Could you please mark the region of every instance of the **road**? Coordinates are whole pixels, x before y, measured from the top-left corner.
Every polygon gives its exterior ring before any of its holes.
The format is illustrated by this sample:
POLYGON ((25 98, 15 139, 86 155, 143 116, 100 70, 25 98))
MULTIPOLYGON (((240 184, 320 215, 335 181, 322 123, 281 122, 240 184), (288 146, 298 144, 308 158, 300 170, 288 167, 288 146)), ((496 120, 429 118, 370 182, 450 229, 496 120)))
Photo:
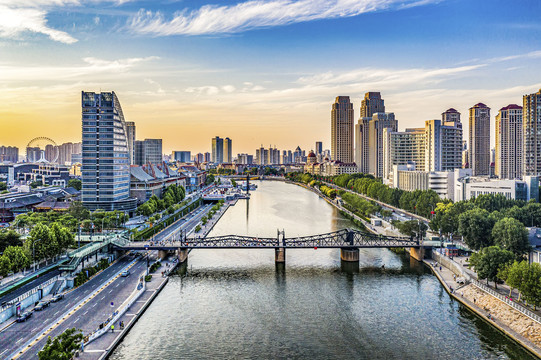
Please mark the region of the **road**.
MULTIPOLYGON (((111 277, 129 264, 134 258, 124 257, 104 271, 86 283, 67 294, 65 298, 56 303, 52 303, 49 307, 39 312, 34 312, 32 317, 24 323, 15 323, 0 333, 0 358, 4 358, 10 355, 36 336, 41 334, 59 319, 65 313, 83 299, 87 297, 111 277)), ((113 310, 109 303, 118 299, 124 299, 134 289, 137 279, 137 275, 131 275, 126 278, 119 277, 100 293, 73 314, 48 334, 54 337, 68 328, 73 327, 81 328, 85 333, 94 330, 113 310)), ((46 342, 46 336, 23 355, 20 359, 33 359, 46 342)), ((140 260, 133 268, 132 273, 140 273, 146 268, 146 262, 140 260)))
POLYGON ((157 241, 178 240, 180 237, 180 231, 188 230, 188 232, 196 226, 200 222, 202 217, 207 214, 210 210, 214 204, 206 204, 190 214, 174 223, 159 233, 154 236, 153 241, 157 241))
MULTIPOLYGON (((0 298, 0 304, 5 302, 9 302, 14 299, 40 285, 55 276, 60 275, 60 270, 56 269, 45 274, 40 276, 19 288, 5 295, 0 298)), ((1 350, 1 345, 0 348, 1 350)))

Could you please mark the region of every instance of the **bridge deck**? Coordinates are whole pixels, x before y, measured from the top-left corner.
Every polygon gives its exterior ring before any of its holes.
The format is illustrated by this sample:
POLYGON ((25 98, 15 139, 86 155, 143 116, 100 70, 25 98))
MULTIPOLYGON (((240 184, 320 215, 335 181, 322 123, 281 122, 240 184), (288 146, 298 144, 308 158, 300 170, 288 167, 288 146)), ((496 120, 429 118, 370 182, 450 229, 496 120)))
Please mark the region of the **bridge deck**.
POLYGON ((283 248, 385 248, 408 247, 421 247, 422 245, 417 239, 401 237, 382 236, 349 229, 344 229, 338 231, 329 233, 309 236, 286 238, 274 238, 231 235, 201 238, 202 239, 194 238, 171 242, 130 242, 118 247, 128 250, 142 250, 146 249, 165 250, 172 250, 180 248, 196 249, 217 249, 222 248, 239 249, 283 248))

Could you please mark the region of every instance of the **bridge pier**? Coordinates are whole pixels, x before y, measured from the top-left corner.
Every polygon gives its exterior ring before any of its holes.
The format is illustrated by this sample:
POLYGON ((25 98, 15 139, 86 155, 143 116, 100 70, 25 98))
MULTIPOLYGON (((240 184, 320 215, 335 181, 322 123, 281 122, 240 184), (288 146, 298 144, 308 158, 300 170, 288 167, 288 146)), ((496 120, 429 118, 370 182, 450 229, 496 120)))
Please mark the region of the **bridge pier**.
POLYGON ((285 264, 285 248, 281 247, 277 247, 279 248, 275 248, 275 263, 278 264, 285 264))
POLYGON ((410 256, 418 261, 422 262, 424 258, 425 254, 425 250, 423 247, 417 248, 412 248, 414 247, 410 248, 410 256))
POLYGON ((187 249, 189 248, 179 248, 177 251, 179 262, 181 264, 187 263, 189 250, 187 249))
POLYGON ((357 248, 341 248, 340 251, 340 256, 342 261, 347 262, 359 262, 359 249, 357 248))

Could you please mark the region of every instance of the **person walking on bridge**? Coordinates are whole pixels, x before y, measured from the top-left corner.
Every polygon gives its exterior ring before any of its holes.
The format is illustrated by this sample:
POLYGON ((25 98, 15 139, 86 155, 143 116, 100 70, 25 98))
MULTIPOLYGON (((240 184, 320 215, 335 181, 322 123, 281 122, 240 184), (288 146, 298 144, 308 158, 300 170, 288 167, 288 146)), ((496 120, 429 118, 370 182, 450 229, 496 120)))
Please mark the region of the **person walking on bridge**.
POLYGON ((114 324, 112 324, 111 327, 111 331, 113 334, 114 330, 114 324))

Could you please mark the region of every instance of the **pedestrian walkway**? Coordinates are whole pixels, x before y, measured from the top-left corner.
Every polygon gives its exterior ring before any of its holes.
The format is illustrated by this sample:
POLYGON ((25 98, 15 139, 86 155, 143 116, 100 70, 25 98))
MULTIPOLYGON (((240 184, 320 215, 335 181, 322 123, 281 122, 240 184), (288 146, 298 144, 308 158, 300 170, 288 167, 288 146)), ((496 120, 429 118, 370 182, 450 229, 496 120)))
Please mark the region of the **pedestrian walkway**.
POLYGON ((494 326, 510 336, 541 358, 541 326, 491 295, 479 289, 473 284, 460 285, 457 281, 457 276, 452 271, 433 260, 425 260, 424 262, 429 266, 440 281, 448 293, 454 298, 469 308, 494 326))

